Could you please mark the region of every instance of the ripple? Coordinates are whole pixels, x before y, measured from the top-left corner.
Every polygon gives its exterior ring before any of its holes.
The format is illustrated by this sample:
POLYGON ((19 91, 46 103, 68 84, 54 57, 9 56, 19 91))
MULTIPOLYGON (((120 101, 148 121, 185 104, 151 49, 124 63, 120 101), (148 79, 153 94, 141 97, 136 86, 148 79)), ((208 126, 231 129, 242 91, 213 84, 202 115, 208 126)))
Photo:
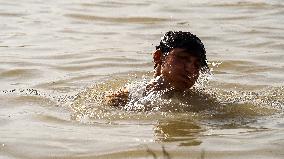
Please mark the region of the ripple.
POLYGON ((3 12, 1 14, 0 12, 0 16, 5 17, 17 17, 26 16, 26 14, 14 13, 9 13, 5 12, 7 13, 3 12))
POLYGON ((34 78, 40 74, 40 71, 36 69, 14 69, 12 70, 5 71, 1 73, 0 72, 0 76, 4 78, 9 78, 13 77, 22 78, 34 78))
POLYGON ((216 17, 211 18, 214 20, 222 20, 226 21, 231 20, 246 20, 254 18, 254 17, 246 15, 240 15, 236 16, 230 16, 216 17))
POLYGON ((80 64, 84 63, 97 62, 120 62, 118 63, 122 62, 126 62, 130 63, 134 62, 138 62, 142 61, 137 59, 131 58, 124 58, 126 57, 121 58, 117 58, 113 57, 114 58, 93 58, 91 59, 89 58, 85 60, 78 60, 70 62, 67 63, 70 64, 80 64))
POLYGON ((77 14, 65 14, 66 17, 69 17, 75 19, 89 21, 99 21, 106 22, 123 23, 130 23, 147 24, 151 24, 163 22, 169 21, 170 20, 165 18, 161 18, 143 17, 128 17, 124 18, 120 17, 107 17, 91 15, 77 14))
POLYGON ((95 64, 91 64, 85 65, 81 64, 69 66, 59 66, 55 67, 56 69, 68 71, 79 71, 91 69, 106 68, 127 68, 132 69, 130 68, 136 67, 136 68, 149 66, 153 63, 138 63, 140 64, 134 63, 113 63, 105 62, 107 63, 95 64))
POLYGON ((32 59, 46 59, 59 60, 74 59, 87 58, 91 56, 92 55, 86 55, 85 53, 83 57, 82 54, 74 53, 69 53, 59 54, 59 53, 56 55, 40 56, 33 56, 32 59))
POLYGON ((269 7, 273 7, 273 8, 277 7, 278 8, 282 8, 283 6, 284 5, 277 3, 279 4, 271 4, 263 2, 250 2, 246 1, 248 2, 242 2, 232 3, 228 2, 226 3, 210 4, 210 6, 223 7, 243 7, 257 9, 261 9, 269 7))
POLYGON ((127 6, 148 6, 152 3, 136 2, 119 2, 109 1, 111 2, 105 1, 107 2, 93 3, 82 3, 79 5, 86 7, 97 7, 102 8, 100 7, 111 8, 117 8, 127 6))
POLYGON ((49 115, 45 115, 41 114, 42 115, 38 115, 35 117, 38 121, 39 120, 43 122, 47 122, 49 123, 53 122, 51 123, 64 124, 69 124, 71 123, 70 120, 63 119, 58 117, 49 115))
POLYGON ((3 6, 20 6, 20 4, 18 3, 4 2, 0 2, 0 5, 3 6))

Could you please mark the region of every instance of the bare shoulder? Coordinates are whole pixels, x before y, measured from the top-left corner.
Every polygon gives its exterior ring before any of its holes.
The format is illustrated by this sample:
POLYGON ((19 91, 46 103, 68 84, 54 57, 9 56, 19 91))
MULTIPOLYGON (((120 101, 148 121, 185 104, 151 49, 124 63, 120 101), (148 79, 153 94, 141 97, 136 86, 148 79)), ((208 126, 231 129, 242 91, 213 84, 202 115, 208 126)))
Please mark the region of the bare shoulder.
POLYGON ((126 105, 127 101, 128 103, 129 97, 129 91, 126 87, 122 88, 117 91, 112 91, 106 92, 104 97, 105 97, 106 104, 111 105, 109 106, 120 107, 126 105))

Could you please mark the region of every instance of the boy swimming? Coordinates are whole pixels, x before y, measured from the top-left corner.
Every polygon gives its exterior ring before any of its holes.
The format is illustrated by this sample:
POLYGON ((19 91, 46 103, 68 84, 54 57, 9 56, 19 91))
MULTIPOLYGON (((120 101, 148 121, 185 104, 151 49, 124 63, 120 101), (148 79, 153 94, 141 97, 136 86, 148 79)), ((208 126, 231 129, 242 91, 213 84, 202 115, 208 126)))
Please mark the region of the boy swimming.
MULTIPOLYGON (((200 72, 208 70, 208 66, 206 60, 206 52, 203 44, 199 38, 195 35, 189 32, 175 31, 169 31, 162 37, 160 42, 158 46, 156 46, 156 50, 153 54, 154 68, 154 77, 146 86, 142 93, 142 96, 145 96, 150 93, 156 91, 184 92, 192 87, 198 79, 200 72)), ((130 97, 128 88, 123 88, 116 92, 111 92, 106 94, 105 98, 108 104, 112 106, 124 106, 128 102, 130 97)))

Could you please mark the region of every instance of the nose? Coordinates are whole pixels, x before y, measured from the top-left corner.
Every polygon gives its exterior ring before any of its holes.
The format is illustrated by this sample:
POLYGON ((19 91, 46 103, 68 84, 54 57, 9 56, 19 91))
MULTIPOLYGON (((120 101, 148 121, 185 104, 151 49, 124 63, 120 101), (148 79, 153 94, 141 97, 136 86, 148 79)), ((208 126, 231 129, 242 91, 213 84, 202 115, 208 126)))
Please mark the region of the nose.
POLYGON ((199 64, 193 63, 189 63, 185 65, 185 69, 188 74, 193 75, 198 75, 199 74, 199 70, 200 70, 199 64))

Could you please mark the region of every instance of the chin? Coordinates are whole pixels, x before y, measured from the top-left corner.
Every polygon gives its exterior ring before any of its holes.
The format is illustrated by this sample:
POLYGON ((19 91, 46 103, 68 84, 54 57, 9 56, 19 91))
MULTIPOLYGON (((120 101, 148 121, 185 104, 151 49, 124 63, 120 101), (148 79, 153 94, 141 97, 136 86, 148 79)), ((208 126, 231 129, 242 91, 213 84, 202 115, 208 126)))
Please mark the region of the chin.
POLYGON ((191 88, 195 83, 196 82, 192 80, 188 80, 180 79, 182 80, 177 80, 172 83, 171 86, 175 89, 173 90, 181 91, 185 91, 191 88))
POLYGON ((185 91, 189 89, 194 85, 192 84, 188 84, 186 85, 182 85, 174 86, 174 89, 180 91, 185 91))

